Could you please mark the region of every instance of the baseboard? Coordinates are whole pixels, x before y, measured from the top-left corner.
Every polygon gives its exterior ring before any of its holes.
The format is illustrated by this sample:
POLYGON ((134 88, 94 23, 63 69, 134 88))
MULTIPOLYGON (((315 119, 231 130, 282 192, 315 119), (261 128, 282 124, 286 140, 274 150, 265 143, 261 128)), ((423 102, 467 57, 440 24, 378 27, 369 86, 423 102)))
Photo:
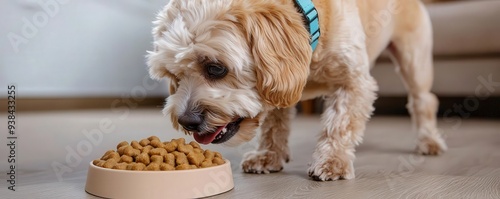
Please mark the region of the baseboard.
MULTIPOLYGON (((464 118, 472 117, 493 118, 500 118, 500 97, 492 97, 485 99, 462 97, 439 97, 440 105, 438 111, 438 117, 443 118, 459 117, 464 118)), ((408 111, 406 109, 407 97, 380 97, 375 104, 376 109, 375 114, 386 115, 401 115, 408 114, 408 111)))
MULTIPOLYGON (((69 110, 97 109, 118 109, 123 107, 130 108, 137 108, 156 107, 161 108, 165 102, 165 98, 158 97, 156 98, 135 99, 133 98, 71 98, 43 99, 38 99, 34 98, 28 99, 16 99, 16 111, 46 111, 69 110)), ((0 99, 0 111, 4 113, 7 109, 7 99, 0 99)))
MULTIPOLYGON (((464 118, 474 117, 479 118, 500 118, 500 97, 492 97, 485 99, 461 97, 439 97, 440 103, 438 113, 438 117, 443 118, 459 117, 464 118)), ((374 114, 377 115, 407 116, 409 114, 406 108, 407 101, 407 97, 379 97, 374 104, 375 110, 374 114)), ((323 107, 322 99, 314 99, 314 107, 313 114, 318 114, 322 113, 323 107)), ((299 112, 303 112, 300 103, 298 107, 299 112)))

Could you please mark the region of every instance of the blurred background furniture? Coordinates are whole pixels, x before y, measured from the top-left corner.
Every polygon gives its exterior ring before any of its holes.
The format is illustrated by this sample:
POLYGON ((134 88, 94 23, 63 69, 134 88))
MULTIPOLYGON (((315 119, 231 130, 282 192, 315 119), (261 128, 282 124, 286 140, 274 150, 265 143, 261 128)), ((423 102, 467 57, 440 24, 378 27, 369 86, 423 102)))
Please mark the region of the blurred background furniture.
MULTIPOLYGON (((500 0, 467 0, 461 1, 451 0, 434 0, 433 3, 426 4, 433 24, 434 34, 434 58, 435 74, 433 90, 441 100, 441 115, 455 104, 461 105, 466 98, 479 98, 475 92, 480 89, 480 95, 489 95, 489 97, 478 99, 480 104, 477 110, 469 111, 476 114, 488 116, 500 116, 500 104, 498 100, 500 93, 500 0), (491 79, 498 84, 487 87, 484 82, 491 79)), ((395 71, 395 67, 385 53, 377 62, 372 72, 380 87, 379 96, 376 106, 378 112, 387 113, 401 113, 405 112, 406 91, 402 82, 395 71)), ((321 100, 305 101, 299 105, 304 113, 308 114, 321 112, 321 100)))

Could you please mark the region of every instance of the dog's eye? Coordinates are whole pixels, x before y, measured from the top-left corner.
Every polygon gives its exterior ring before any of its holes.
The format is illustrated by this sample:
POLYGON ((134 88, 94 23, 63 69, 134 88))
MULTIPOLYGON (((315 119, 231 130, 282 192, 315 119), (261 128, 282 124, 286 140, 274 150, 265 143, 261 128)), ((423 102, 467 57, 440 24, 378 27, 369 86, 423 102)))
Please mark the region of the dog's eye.
POLYGON ((226 76, 228 71, 227 68, 221 65, 213 63, 206 65, 206 71, 208 75, 209 78, 214 79, 218 79, 222 78, 226 76))

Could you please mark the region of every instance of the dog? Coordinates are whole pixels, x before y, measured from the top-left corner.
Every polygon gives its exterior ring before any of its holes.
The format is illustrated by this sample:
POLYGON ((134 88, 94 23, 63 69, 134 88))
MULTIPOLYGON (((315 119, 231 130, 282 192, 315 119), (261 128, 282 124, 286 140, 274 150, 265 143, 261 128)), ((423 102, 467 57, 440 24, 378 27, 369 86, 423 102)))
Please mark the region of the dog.
POLYGON ((170 82, 170 95, 167 99, 163 112, 170 117, 174 128, 192 136, 201 144, 226 144, 232 146, 252 140, 260 127, 261 132, 258 149, 244 155, 241 165, 244 172, 253 173, 267 173, 281 171, 284 163, 289 161, 288 139, 290 132, 290 122, 295 112, 294 106, 300 101, 321 97, 325 98, 325 109, 321 117, 322 130, 308 170, 309 176, 314 180, 322 181, 355 178, 353 166, 355 147, 361 143, 367 121, 371 116, 378 86, 369 72, 377 57, 387 48, 408 91, 408 108, 418 135, 417 151, 422 154, 436 155, 445 151, 447 147, 437 128, 436 119, 438 100, 431 90, 433 79, 432 42, 432 28, 428 14, 420 0, 312 0, 319 17, 320 36, 315 50, 311 45, 311 36, 303 14, 294 0, 171 0, 157 16, 153 27, 154 49, 148 53, 147 60, 151 77, 155 79, 169 78, 170 82))

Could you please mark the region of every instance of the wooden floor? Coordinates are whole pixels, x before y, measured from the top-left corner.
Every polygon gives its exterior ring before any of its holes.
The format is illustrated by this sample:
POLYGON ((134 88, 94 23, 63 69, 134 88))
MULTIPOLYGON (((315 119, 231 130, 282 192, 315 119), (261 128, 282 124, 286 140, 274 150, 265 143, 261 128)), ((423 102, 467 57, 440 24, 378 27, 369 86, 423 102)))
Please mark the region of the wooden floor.
MULTIPOLYGON (((306 173, 316 141, 318 133, 321 129, 318 116, 299 116, 293 122, 290 142, 292 155, 292 159, 282 172, 264 175, 243 174, 239 166, 242 155, 256 145, 256 140, 236 148, 227 148, 220 146, 207 147, 219 151, 232 162, 235 185, 235 190, 212 198, 398 198, 500 198, 500 122, 496 120, 469 120, 454 118, 440 121, 439 126, 445 133, 449 148, 448 152, 438 157, 420 156, 414 154, 416 136, 411 130, 410 118, 404 117, 374 117, 368 125, 364 143, 357 148, 357 158, 354 164, 356 171, 356 179, 327 182, 318 182, 310 180, 306 173)), ((174 132, 167 119, 162 116, 159 109, 145 109, 141 110, 129 110, 127 114, 122 110, 69 111, 51 112, 22 112, 18 114, 18 126, 19 140, 16 192, 9 191, 6 186, 7 160, 0 161, 0 171, 5 174, 0 175, 0 198, 95 198, 84 191, 87 164, 120 141, 125 140, 135 140, 152 135, 156 135, 163 139, 182 137, 181 133, 174 132), (76 148, 81 141, 88 139, 83 132, 91 132, 99 129, 99 121, 111 123, 114 128, 108 133, 104 133, 102 141, 94 144, 90 155, 83 156, 81 161, 71 166, 71 171, 63 174, 59 179, 51 166, 54 162, 64 163, 67 151, 76 148)), ((0 114, 0 121, 6 121, 6 114, 0 114)), ((0 131, 3 136, 7 133, 3 127, 0 131)), ((0 148, 3 154, 6 146, 2 144, 0 148)))

